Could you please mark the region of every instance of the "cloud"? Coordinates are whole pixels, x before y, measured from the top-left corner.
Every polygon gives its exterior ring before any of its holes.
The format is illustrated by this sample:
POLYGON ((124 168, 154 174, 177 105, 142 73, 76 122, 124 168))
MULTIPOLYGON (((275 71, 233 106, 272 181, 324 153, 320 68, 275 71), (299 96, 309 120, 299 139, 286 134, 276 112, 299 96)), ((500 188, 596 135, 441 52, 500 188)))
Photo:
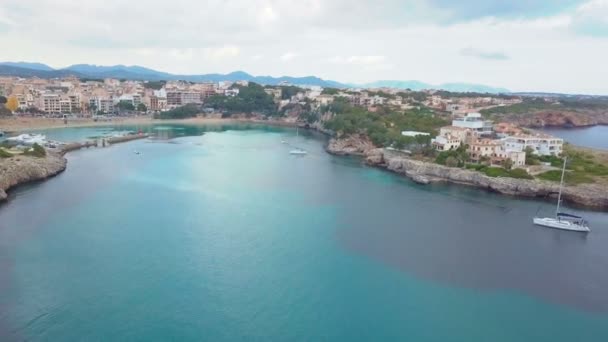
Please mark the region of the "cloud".
POLYGON ((468 0, 456 1, 440 0, 289 0, 147 0, 145 6, 135 1, 113 0, 0 0, 0 41, 11 49, 2 49, 1 60, 35 60, 59 67, 77 63, 142 65, 176 74, 228 72, 241 69, 257 75, 312 75, 344 82, 363 83, 381 79, 419 79, 430 83, 461 82, 492 84, 516 90, 536 90, 608 93, 608 68, 602 68, 608 58, 606 20, 606 0, 532 0, 528 1, 468 0))
POLYGON ((501 0, 462 0, 458 1, 448 0, 428 0, 432 5, 446 9, 450 14, 450 18, 454 21, 460 21, 485 17, 506 18, 533 18, 554 15, 572 8, 581 3, 581 0, 513 0, 509 1, 501 0))
POLYGON ((471 47, 460 49, 460 53, 462 56, 473 57, 485 60, 507 60, 510 58, 505 53, 496 51, 485 51, 481 50, 471 47))
POLYGON ((575 32, 584 35, 600 37, 604 37, 608 36, 608 0, 593 0, 579 6, 573 14, 571 25, 575 32))
POLYGON ((340 56, 335 56, 328 59, 328 62, 336 64, 346 64, 362 66, 366 66, 384 64, 386 61, 386 57, 379 55, 355 55, 346 57, 340 56))
POLYGON ((203 49, 203 54, 206 59, 215 60, 220 60, 228 58, 233 58, 239 56, 241 51, 239 47, 234 45, 224 45, 224 46, 212 48, 207 48, 203 49))
POLYGON ((282 61, 285 62, 286 62, 290 61, 299 56, 297 55, 299 54, 292 52, 287 52, 283 54, 278 58, 282 61))

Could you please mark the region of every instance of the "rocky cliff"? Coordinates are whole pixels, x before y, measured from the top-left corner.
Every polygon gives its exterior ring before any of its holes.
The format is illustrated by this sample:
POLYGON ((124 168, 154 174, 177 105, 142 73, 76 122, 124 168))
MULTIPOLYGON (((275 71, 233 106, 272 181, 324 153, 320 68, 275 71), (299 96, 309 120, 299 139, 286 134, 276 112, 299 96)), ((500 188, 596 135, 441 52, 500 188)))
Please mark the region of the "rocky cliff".
MULTIPOLYGON (((507 195, 536 198, 545 198, 549 196, 555 196, 559 190, 559 184, 545 181, 508 178, 503 177, 493 178, 479 172, 464 169, 452 168, 432 163, 412 159, 403 153, 370 147, 371 143, 366 139, 359 136, 343 139, 331 139, 327 147, 328 152, 338 155, 360 155, 365 157, 365 162, 370 165, 381 167, 406 176, 418 183, 427 184, 434 182, 446 182, 471 186, 490 191, 507 195)), ((575 186, 565 186, 563 193, 563 201, 601 210, 608 210, 608 186, 595 184, 584 184, 575 186)))
POLYGON ((528 115, 514 114, 507 115, 503 118, 504 120, 518 125, 524 127, 530 127, 534 128, 545 127, 582 127, 600 125, 608 125, 608 111, 569 111, 556 110, 552 111, 543 111, 532 113, 528 115))
MULTIPOLYGON (((403 174, 420 183, 447 182, 472 186, 490 191, 508 195, 543 198, 556 195, 559 191, 559 184, 545 181, 509 178, 503 177, 494 178, 475 171, 449 167, 411 159, 403 155, 382 149, 375 149, 367 152, 366 162, 371 165, 380 166, 397 173, 403 174)), ((581 185, 564 187, 563 194, 564 201, 598 209, 608 210, 608 187, 604 185, 592 184, 583 184, 581 185)))
POLYGON ((0 201, 6 200, 7 195, 6 191, 15 186, 26 183, 45 179, 56 175, 65 170, 68 161, 61 154, 52 152, 48 152, 46 157, 41 158, 26 156, 17 156, 10 158, 0 158, 0 201))
POLYGON ((339 139, 330 139, 327 147, 327 151, 332 154, 339 155, 356 155, 363 156, 367 154, 371 150, 375 149, 375 147, 371 141, 365 136, 361 135, 351 135, 353 136, 346 137, 339 139))

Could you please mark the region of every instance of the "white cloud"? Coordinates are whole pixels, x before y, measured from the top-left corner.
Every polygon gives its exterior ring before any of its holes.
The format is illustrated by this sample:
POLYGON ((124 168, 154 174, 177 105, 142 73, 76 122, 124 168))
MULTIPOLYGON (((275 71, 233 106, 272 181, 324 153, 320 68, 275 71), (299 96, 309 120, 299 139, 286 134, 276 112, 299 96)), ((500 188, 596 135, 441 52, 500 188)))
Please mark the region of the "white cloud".
POLYGON ((286 62, 288 62, 292 60, 297 57, 298 57, 298 54, 293 52, 286 52, 279 57, 281 61, 286 62))
POLYGON ((596 36, 601 36, 608 37, 608 0, 592 0, 578 7, 573 16, 572 23, 574 30, 585 35, 596 36))
MULTIPOLYGON (((589 0, 568 10, 556 11, 550 16, 505 16, 491 10, 489 3, 501 5, 496 1, 483 2, 485 7, 474 16, 454 17, 466 3, 448 4, 448 0, 361 0, 354 3, 349 0, 149 0, 145 3, 120 0, 0 0, 0 41, 11 49, 2 49, 0 59, 37 61, 59 66, 80 63, 103 64, 137 64, 179 74, 244 70, 253 74, 306 76, 313 75, 344 82, 366 82, 381 79, 417 79, 431 83, 460 82, 482 83, 520 90, 608 93, 608 68, 602 67, 608 58, 608 30, 603 34, 608 11, 607 0, 589 0), (503 60, 480 63, 480 58, 503 60)), ((519 8, 509 3, 511 13, 519 8)))
POLYGON ((206 59, 216 60, 221 60, 227 58, 232 58, 236 57, 240 55, 240 50, 239 46, 229 45, 219 47, 215 48, 207 48, 203 49, 203 54, 206 59))
POLYGON ((472 47, 466 47, 468 48, 461 49, 460 52, 461 55, 465 56, 478 58, 484 60, 507 60, 510 58, 504 52, 500 51, 493 51, 483 50, 472 47))
POLYGON ((347 57, 338 56, 334 56, 328 60, 332 63, 341 64, 364 65, 375 65, 384 63, 386 60, 386 56, 374 55, 368 55, 362 56, 354 55, 347 57))

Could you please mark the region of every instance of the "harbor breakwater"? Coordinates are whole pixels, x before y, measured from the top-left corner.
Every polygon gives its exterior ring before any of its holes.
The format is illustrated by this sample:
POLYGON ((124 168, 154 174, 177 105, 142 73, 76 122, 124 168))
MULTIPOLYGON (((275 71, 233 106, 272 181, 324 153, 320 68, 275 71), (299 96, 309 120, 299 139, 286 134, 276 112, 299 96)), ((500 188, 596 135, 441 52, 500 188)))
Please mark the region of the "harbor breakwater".
MULTIPOLYGON (((8 196, 7 192, 12 188, 17 186, 50 178, 57 175, 65 170, 67 165, 66 153, 84 148, 94 147, 98 146, 97 142, 89 141, 66 144, 56 149, 47 149, 46 157, 39 157, 20 155, 16 155, 10 158, 0 158, 0 202, 5 201, 8 196)), ((141 139, 149 137, 147 134, 136 134, 109 138, 105 139, 109 145, 141 139)))

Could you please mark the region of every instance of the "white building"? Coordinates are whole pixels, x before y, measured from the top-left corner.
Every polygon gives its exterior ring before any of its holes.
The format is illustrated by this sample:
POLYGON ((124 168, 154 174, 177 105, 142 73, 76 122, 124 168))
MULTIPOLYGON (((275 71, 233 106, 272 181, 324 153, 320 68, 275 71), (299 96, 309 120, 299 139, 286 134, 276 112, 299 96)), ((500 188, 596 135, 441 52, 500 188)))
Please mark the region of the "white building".
POLYGON ((239 93, 239 88, 230 88, 225 90, 225 96, 230 97, 236 97, 239 93))
POLYGON ((469 113, 464 117, 455 118, 452 122, 452 125, 458 127, 467 128, 472 130, 482 135, 491 135, 493 132, 493 121, 488 121, 483 119, 480 113, 469 113))
POLYGON ((462 144, 462 140, 457 137, 450 135, 444 136, 438 136, 432 140, 432 146, 438 151, 446 151, 458 149, 462 144))
POLYGON ((506 150, 510 151, 525 152, 527 148, 531 148, 536 155, 546 156, 550 155, 557 156, 561 155, 563 151, 563 139, 557 138, 549 135, 543 134, 531 135, 521 134, 507 137, 502 139, 505 145, 506 150))
POLYGON ((409 137, 424 136, 430 136, 430 134, 425 132, 409 131, 402 131, 401 134, 403 136, 409 137))
POLYGON ((109 98, 98 97, 94 97, 89 99, 89 107, 96 112, 109 113, 113 113, 114 111, 114 103, 113 99, 109 98))
POLYGON ((42 108, 41 108, 45 113, 50 114, 59 114, 62 112, 61 109, 61 96, 58 94, 43 94, 41 104, 42 102, 42 108))

